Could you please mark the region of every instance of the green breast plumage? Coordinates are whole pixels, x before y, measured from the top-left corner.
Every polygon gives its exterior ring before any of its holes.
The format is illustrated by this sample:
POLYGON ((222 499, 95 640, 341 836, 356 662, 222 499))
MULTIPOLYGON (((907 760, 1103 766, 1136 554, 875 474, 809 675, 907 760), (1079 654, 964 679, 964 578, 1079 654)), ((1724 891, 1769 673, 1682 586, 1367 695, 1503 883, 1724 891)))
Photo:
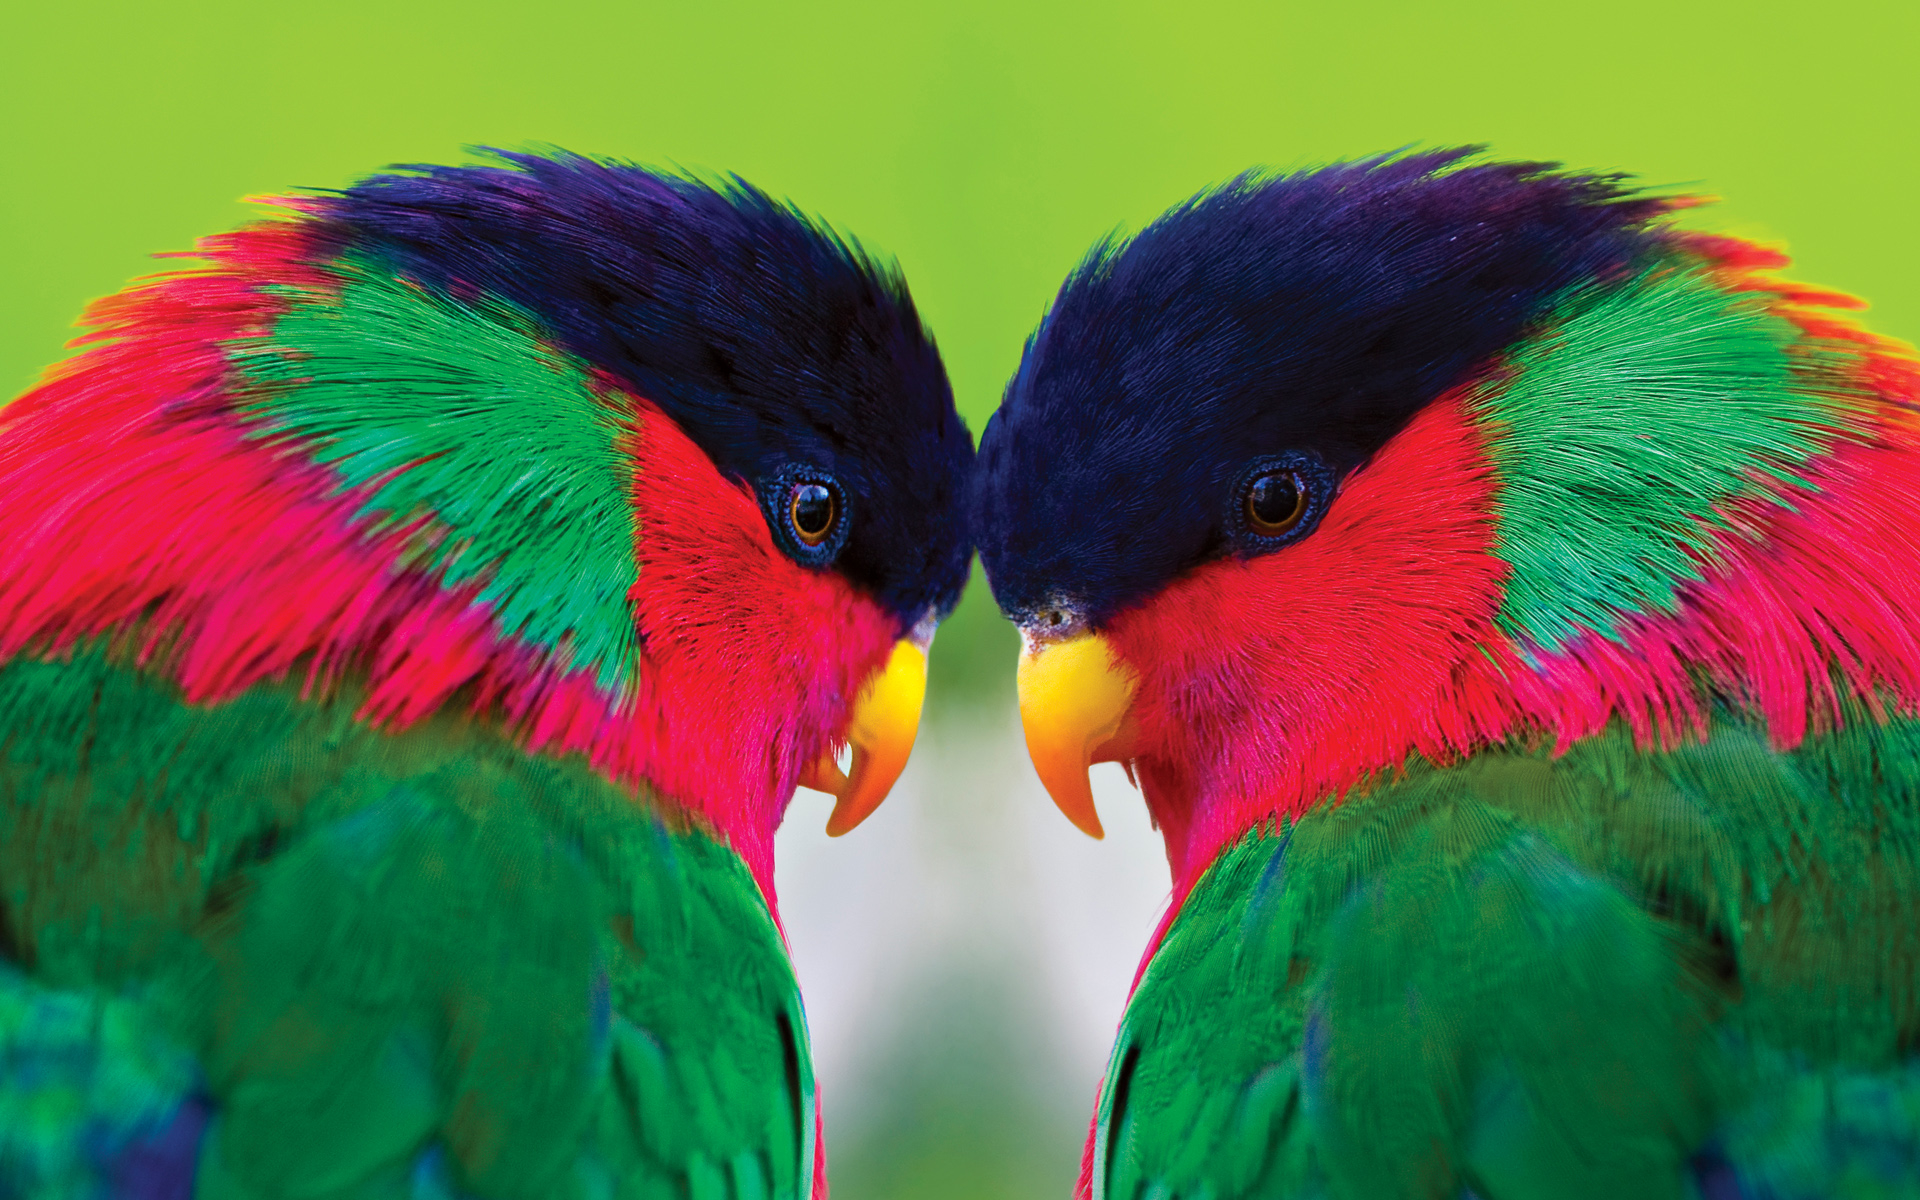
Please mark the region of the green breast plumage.
POLYGON ((58 664, 18 661, 1 668, 0 914, 8 957, 25 968, 0 977, 0 1044, 22 1068, 0 1087, 0 1106, 38 1116, 0 1132, 0 1155, 21 1182, 20 1164, 40 1160, 46 1188, 90 1127, 128 1138, 181 1103, 204 1103, 211 1115, 198 1153, 200 1197, 429 1195, 439 1186, 480 1196, 799 1197, 811 1192, 814 1151, 813 1084, 798 993, 772 917, 741 859, 703 833, 664 825, 647 804, 578 762, 531 756, 479 721, 443 714, 393 736, 354 722, 351 693, 314 705, 288 687, 261 686, 214 708, 182 705, 169 686, 89 650, 58 664), (46 1032, 61 1022, 75 1033, 55 1048, 46 1032))
POLYGON ((1133 996, 1109 1069, 1094 1153, 1096 1198, 1190 1197, 1747 1197, 1920 1195, 1920 921, 1920 722, 1880 724, 1856 710, 1843 731, 1777 754, 1750 727, 1722 718, 1704 745, 1647 754, 1617 731, 1554 757, 1544 749, 1500 748, 1446 769, 1424 763, 1285 828, 1250 834, 1213 864, 1185 902, 1133 996))

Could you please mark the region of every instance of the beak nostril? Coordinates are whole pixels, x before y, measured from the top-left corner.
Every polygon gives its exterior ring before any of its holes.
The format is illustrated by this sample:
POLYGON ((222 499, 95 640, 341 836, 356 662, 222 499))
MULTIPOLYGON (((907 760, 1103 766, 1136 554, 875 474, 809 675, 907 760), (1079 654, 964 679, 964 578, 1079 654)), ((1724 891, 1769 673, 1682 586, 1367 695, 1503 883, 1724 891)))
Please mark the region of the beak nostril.
POLYGON ((1077 605, 1068 600, 1056 599, 1019 610, 1014 619, 1020 629, 1027 652, 1034 652, 1039 646, 1069 639, 1086 629, 1086 621, 1077 605))

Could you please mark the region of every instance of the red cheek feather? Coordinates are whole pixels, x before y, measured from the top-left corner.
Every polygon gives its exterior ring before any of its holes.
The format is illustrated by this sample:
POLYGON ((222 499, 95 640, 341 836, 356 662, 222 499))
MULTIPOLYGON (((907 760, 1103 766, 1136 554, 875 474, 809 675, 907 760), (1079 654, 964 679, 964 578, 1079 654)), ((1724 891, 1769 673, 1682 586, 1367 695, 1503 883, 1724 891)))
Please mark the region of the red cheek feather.
POLYGON ((771 837, 802 768, 842 741, 850 700, 902 634, 897 621, 836 573, 802 567, 778 550, 752 491, 723 477, 699 448, 664 413, 642 402, 630 451, 635 461, 638 576, 631 598, 644 649, 636 702, 637 744, 662 748, 646 774, 658 788, 707 815, 719 828, 764 831, 766 867, 771 868, 771 837))
POLYGON ((1141 676, 1134 712, 1143 745, 1153 748, 1135 764, 1150 808, 1166 839, 1177 901, 1223 845, 1259 820, 1294 812, 1345 788, 1414 747, 1440 748, 1458 731, 1445 726, 1439 702, 1463 657, 1492 636, 1505 565, 1492 554, 1494 480, 1480 433, 1458 392, 1427 407, 1365 467, 1350 478, 1316 531, 1294 546, 1256 559, 1213 562, 1182 577, 1146 604, 1115 619, 1106 633, 1116 653, 1141 676))

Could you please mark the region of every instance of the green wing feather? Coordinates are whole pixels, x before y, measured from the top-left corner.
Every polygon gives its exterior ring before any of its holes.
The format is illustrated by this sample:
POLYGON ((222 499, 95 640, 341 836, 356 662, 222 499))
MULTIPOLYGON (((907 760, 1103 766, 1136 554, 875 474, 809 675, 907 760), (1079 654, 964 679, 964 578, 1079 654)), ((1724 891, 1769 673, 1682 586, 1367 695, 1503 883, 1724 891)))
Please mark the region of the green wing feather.
POLYGON ((21 1077, 0 1080, 0 1111, 32 1109, 39 1123, 0 1134, 0 1179, 52 1196, 91 1112, 157 1112, 195 1092, 214 1112, 199 1152, 199 1198, 413 1196, 446 1191, 491 1197, 608 1197, 765 1200, 809 1194, 813 1167, 813 1086, 798 991, 768 909, 739 857, 701 833, 662 825, 647 804, 578 763, 527 756, 505 735, 467 717, 439 715, 395 736, 355 723, 351 693, 320 706, 268 685, 212 709, 183 706, 168 685, 88 650, 65 662, 16 662, 0 669, 0 880, 0 940, 23 970, 0 980, 0 1046, 33 1040, 44 1052, 57 1032, 99 1061, 82 1083, 33 1088, 21 1077))
POLYGON ((1729 718, 1705 744, 1662 754, 1639 751, 1622 732, 1579 744, 1563 756, 1514 747, 1443 768, 1424 763, 1285 829, 1253 833, 1223 856, 1195 888, 1151 963, 1123 1023, 1100 1108, 1093 1159, 1096 1197, 1142 1199, 1268 1197, 1907 1197, 1920 1192, 1920 724, 1852 715, 1844 731, 1784 755, 1729 718))
POLYGON ((1514 349, 1501 377, 1487 382, 1475 406, 1493 430, 1488 450, 1502 478, 1496 553, 1511 567, 1498 624, 1523 644, 1559 649, 1584 629, 1613 635, 1623 614, 1675 612, 1679 586, 1699 577, 1698 562, 1714 560, 1713 535, 1735 499, 1768 497, 1788 504, 1809 460, 1828 450, 1850 425, 1845 410, 1860 401, 1847 357, 1807 336, 1763 294, 1730 292, 1710 275, 1662 266, 1621 287, 1575 297, 1566 315, 1514 349))
POLYGON ((441 568, 449 586, 477 580, 503 631, 561 655, 569 668, 593 672, 600 687, 616 694, 631 685, 639 650, 628 596, 637 578, 631 480, 619 444, 635 419, 596 390, 585 365, 540 339, 534 319, 494 296, 473 296, 466 304, 426 290, 351 252, 328 263, 339 293, 318 299, 287 290, 289 305, 265 337, 226 346, 243 384, 241 406, 255 436, 291 441, 338 474, 342 486, 370 489, 366 514, 398 522, 429 514, 444 535, 420 565, 441 568))

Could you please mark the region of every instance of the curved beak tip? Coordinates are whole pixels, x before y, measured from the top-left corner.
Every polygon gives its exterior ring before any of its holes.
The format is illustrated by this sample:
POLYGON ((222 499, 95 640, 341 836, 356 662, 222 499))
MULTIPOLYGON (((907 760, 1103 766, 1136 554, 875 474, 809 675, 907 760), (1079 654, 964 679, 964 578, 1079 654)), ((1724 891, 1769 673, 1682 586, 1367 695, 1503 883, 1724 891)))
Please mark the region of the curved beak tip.
POLYGON ((1093 797, 1088 771, 1091 763, 1079 754, 1060 754, 1054 746, 1035 747, 1033 735, 1028 733, 1029 754, 1042 783, 1055 804, 1074 826, 1095 840, 1104 839, 1104 831, 1093 797))
POLYGON ((1039 777, 1057 806, 1077 828, 1097 839, 1104 835, 1094 802, 1087 770, 1094 762, 1125 758, 1123 730, 1136 686, 1134 675, 1116 659, 1107 643, 1098 634, 1088 634, 1043 646, 1021 656, 1018 673, 1020 711, 1029 753, 1039 777))
POLYGON ((852 747, 851 769, 843 774, 828 754, 802 777, 801 784, 836 795, 837 801, 826 825, 827 836, 838 837, 858 826, 885 798, 907 764, 916 736, 925 696, 927 665, 925 651, 910 638, 896 643, 886 663, 867 680, 853 705, 846 738, 852 747))

